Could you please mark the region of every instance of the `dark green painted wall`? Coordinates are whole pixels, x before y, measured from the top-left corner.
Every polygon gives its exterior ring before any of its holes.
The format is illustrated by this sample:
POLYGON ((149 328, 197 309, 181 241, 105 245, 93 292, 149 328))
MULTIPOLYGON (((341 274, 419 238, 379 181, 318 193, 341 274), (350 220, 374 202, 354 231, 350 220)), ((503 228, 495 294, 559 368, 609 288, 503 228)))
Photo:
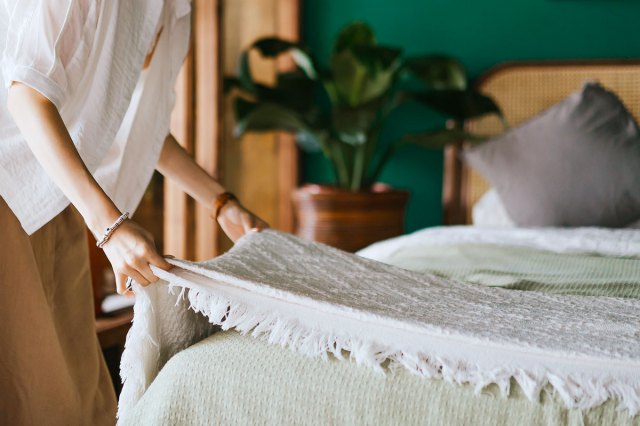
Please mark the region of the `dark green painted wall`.
MULTIPOLYGON (((326 61, 335 35, 340 28, 354 20, 364 20, 374 27, 380 42, 401 47, 409 54, 441 52, 453 55, 462 60, 472 76, 476 76, 498 63, 509 60, 567 59, 578 58, 640 58, 640 0, 361 0, 303 0, 303 38, 320 59, 326 61)), ((412 193, 407 219, 407 231, 441 224, 442 157, 440 153, 429 152, 415 148, 408 148, 397 156, 382 176, 382 180, 397 187, 409 189, 412 193)), ((394 116, 384 134, 384 139, 388 141, 404 132, 431 128, 439 124, 440 120, 428 111, 408 108, 394 116)), ((326 182, 332 179, 330 172, 320 155, 305 155, 303 165, 303 179, 308 182, 326 182)))

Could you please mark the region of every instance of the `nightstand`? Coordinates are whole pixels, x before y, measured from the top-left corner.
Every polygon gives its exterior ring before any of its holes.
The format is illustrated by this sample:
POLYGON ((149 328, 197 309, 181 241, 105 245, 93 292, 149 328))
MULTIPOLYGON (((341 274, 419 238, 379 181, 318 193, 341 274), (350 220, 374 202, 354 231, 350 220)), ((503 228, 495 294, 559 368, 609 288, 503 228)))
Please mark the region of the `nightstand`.
POLYGON ((123 348, 127 333, 131 326, 131 322, 133 318, 133 310, 129 308, 117 313, 106 316, 101 316, 96 319, 96 330, 102 348, 104 349, 116 346, 123 348))
POLYGON ((106 316, 104 315, 96 318, 95 322, 97 334, 116 394, 119 396, 122 386, 119 376, 120 361, 124 347, 127 333, 131 326, 131 322, 133 317, 133 308, 128 308, 106 316))

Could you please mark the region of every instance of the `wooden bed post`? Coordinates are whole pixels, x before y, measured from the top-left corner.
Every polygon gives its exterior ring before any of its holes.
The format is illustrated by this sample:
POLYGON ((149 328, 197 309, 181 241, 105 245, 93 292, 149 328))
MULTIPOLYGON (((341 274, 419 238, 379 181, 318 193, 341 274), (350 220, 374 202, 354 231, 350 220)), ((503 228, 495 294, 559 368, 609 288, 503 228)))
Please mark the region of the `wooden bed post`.
MULTIPOLYGON (((443 187, 442 201, 443 205, 443 220, 445 225, 457 225, 464 224, 466 219, 462 205, 464 195, 463 192, 463 165, 461 157, 464 141, 460 141, 454 144, 446 146, 444 152, 444 164, 443 187)), ((447 128, 463 128, 465 124, 450 120, 446 124, 447 128)))
POLYGON ((444 151, 444 165, 443 188, 443 217, 445 225, 455 225, 464 224, 465 220, 461 206, 462 202, 462 178, 463 166, 460 157, 462 149, 462 141, 453 145, 447 146, 444 151))

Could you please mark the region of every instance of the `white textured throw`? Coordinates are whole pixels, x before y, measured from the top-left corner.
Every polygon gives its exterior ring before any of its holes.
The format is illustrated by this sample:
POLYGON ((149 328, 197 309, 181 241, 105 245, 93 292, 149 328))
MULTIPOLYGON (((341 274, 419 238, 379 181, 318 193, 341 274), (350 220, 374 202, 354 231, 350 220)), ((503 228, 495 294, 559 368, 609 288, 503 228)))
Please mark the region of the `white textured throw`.
MULTIPOLYGON (((534 292, 511 291, 466 284, 426 274, 407 271, 274 231, 267 231, 243 237, 229 253, 204 263, 172 261, 176 266, 170 273, 153 269, 166 283, 135 289, 137 293, 133 326, 128 336, 121 369, 124 386, 120 401, 120 418, 138 401, 165 362, 176 353, 212 333, 215 325, 264 337, 271 343, 289 347, 309 356, 343 356, 344 349, 355 362, 383 371, 381 364, 389 359, 391 367, 402 367, 428 378, 441 378, 454 383, 472 383, 478 392, 490 384, 497 384, 506 397, 512 377, 521 386, 529 399, 536 400, 543 387, 551 386, 558 392, 567 407, 589 408, 615 397, 631 416, 640 412, 640 301, 598 297, 561 296, 534 292)), ((553 244, 558 251, 570 251, 575 238, 569 235, 553 244)), ((637 242, 627 242, 627 250, 637 250, 637 242)), ((626 248, 618 248, 610 250, 622 255, 626 248)))

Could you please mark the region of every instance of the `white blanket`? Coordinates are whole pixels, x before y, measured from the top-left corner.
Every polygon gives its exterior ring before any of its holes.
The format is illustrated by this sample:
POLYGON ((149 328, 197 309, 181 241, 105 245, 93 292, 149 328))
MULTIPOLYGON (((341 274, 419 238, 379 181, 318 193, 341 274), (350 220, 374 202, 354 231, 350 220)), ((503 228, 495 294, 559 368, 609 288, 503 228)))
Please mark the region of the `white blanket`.
MULTIPOLYGON (((169 272, 154 270, 165 282, 145 288, 136 287, 135 317, 123 355, 121 370, 124 386, 120 401, 120 416, 136 403, 164 363, 177 352, 212 333, 216 324, 224 329, 235 328, 311 356, 344 355, 345 351, 357 362, 383 371, 381 364, 390 360, 390 367, 402 367, 428 378, 442 378, 454 383, 473 383, 478 391, 495 382, 506 396, 513 377, 531 400, 535 400, 544 386, 551 386, 558 392, 567 407, 589 408, 615 397, 631 416, 640 412, 640 301, 611 298, 565 296, 504 290, 470 285, 426 274, 407 271, 274 231, 244 236, 229 253, 207 262, 195 263, 174 260, 175 268, 169 272)), ((552 250, 638 256, 640 252, 640 231, 567 230, 563 231, 525 230, 477 230, 465 228, 434 229, 369 248, 361 254, 381 257, 399 244, 414 244, 430 232, 434 243, 458 240, 536 246, 552 250)))

